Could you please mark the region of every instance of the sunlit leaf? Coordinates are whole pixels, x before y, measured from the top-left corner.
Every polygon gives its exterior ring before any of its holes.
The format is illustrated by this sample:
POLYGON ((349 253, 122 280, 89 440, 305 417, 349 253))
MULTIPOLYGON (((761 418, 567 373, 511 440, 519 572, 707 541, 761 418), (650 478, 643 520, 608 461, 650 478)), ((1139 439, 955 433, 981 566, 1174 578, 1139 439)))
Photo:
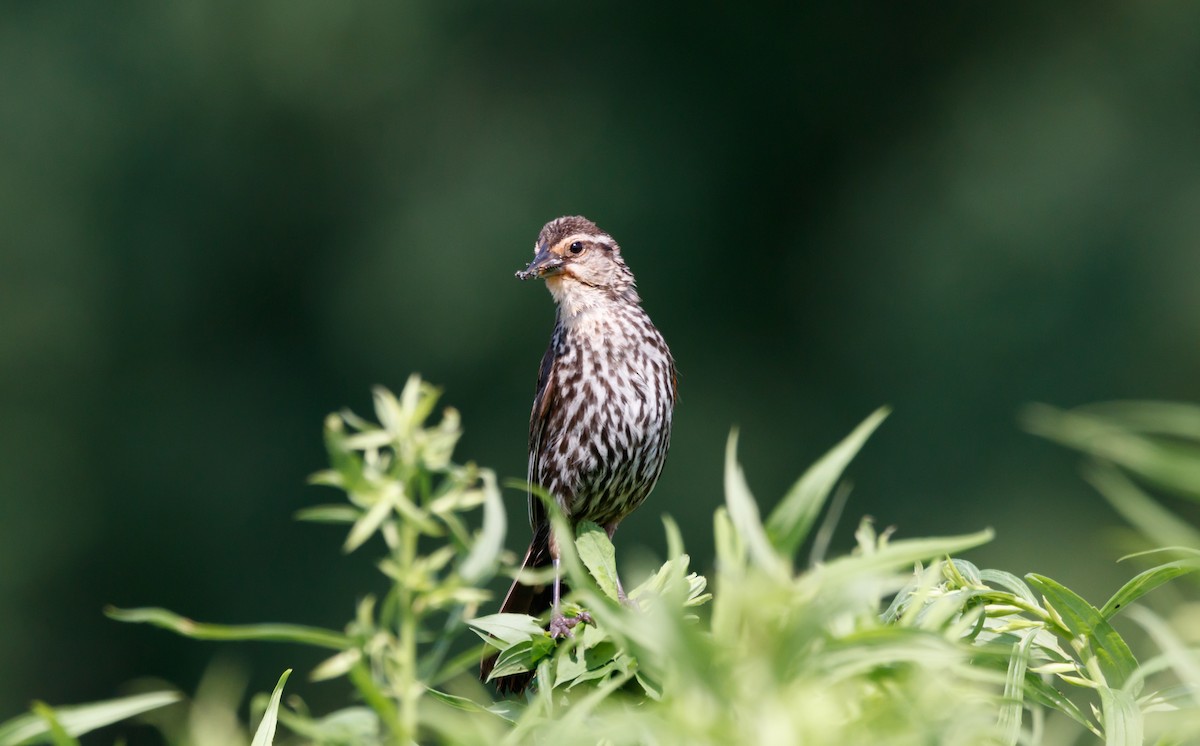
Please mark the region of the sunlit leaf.
MULTIPOLYGON (((180 701, 183 695, 173 691, 158 691, 81 705, 60 706, 53 709, 54 718, 66 733, 74 737, 180 701)), ((29 712, 0 724, 0 746, 15 746, 49 736, 49 725, 44 718, 29 712)))
POLYGON ((491 637, 507 646, 533 636, 543 634, 544 630, 536 618, 521 614, 501 613, 472 619, 467 621, 468 625, 479 634, 486 641, 492 642, 491 637))
POLYGON ((493 574, 500 555, 503 550, 506 531, 506 514, 501 496, 493 473, 489 470, 484 470, 479 473, 483 483, 482 493, 484 498, 482 526, 469 552, 458 567, 458 572, 465 582, 472 584, 478 583, 493 574))
POLYGON ((771 513, 765 523, 766 532, 776 550, 784 556, 791 557, 807 537, 823 505, 847 466, 875 430, 889 414, 889 408, 881 408, 868 417, 848 436, 816 462, 802 475, 771 513))
POLYGON ((295 516, 297 520, 325 523, 353 523, 362 515, 362 511, 351 505, 339 504, 315 506, 302 509, 296 512, 295 516))
POLYGON ((618 600, 615 554, 614 548, 603 528, 594 523, 586 521, 580 523, 577 528, 576 546, 579 557, 597 583, 603 593, 613 600, 618 600))
POLYGON ((758 507, 749 489, 742 469, 736 458, 737 444, 737 430, 732 430, 727 441, 725 465, 725 495, 728 514, 733 526, 744 543, 751 559, 757 566, 778 577, 785 577, 788 573, 784 560, 776 553, 762 524, 758 507))
POLYGON ((1200 559, 1189 559, 1170 562, 1145 570, 1124 584, 1108 601, 1100 610, 1100 615, 1107 619, 1156 588, 1173 579, 1200 570, 1200 559))
POLYGON ((285 684, 292 671, 291 669, 287 669, 282 674, 273 692, 265 712, 252 740, 251 746, 269 746, 273 744, 278 717, 280 702, 285 684))
POLYGON ((1143 717, 1134 695, 1122 689, 1115 689, 1108 687, 1101 687, 1098 691, 1101 701, 1102 721, 1106 746, 1143 746, 1143 717))
POLYGON ((1122 687, 1136 668, 1136 660, 1127 644, 1096 608, 1066 587, 1047 577, 1030 573, 1026 578, 1027 582, 1052 605, 1062 623, 1074 637, 1085 642, 1095 655, 1105 680, 1101 683, 1116 689, 1122 687))

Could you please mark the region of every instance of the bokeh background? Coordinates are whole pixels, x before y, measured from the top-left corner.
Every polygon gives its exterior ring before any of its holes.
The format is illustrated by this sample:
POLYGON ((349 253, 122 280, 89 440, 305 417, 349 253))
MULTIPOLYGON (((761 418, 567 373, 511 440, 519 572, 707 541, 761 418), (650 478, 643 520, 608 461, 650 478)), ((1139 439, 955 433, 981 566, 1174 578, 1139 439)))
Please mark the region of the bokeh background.
MULTIPOLYGON (((337 497, 303 481, 323 465, 322 416, 344 406, 369 414, 372 383, 398 389, 413 370, 441 385, 467 426, 458 455, 523 478, 528 406, 554 312, 543 287, 514 280, 546 219, 582 212, 620 241, 651 313, 673 348, 682 374, 672 458, 653 498, 618 535, 621 557, 662 552, 661 512, 676 517, 701 570, 711 558, 711 513, 721 500, 721 457, 730 425, 741 426, 742 461, 760 501, 771 505, 810 462, 881 403, 896 410, 851 469, 856 486, 840 530, 841 546, 863 513, 909 537, 995 527, 998 540, 970 556, 983 565, 1047 573, 1090 596, 1105 597, 1125 575, 1105 531, 1120 522, 1076 475, 1073 456, 1020 431, 1016 414, 1027 401, 1067 406, 1120 397, 1195 400, 1200 367, 1200 8, 1181 3, 1044 4, 914 3, 763 6, 446 2, 187 1, 172 3, 3 3, 0 17, 0 720, 39 698, 58 704, 113 696, 138 675, 161 676, 190 691, 212 659, 237 660, 257 690, 269 689, 284 666, 311 667, 318 654, 279 646, 203 644, 105 620, 103 605, 162 605, 197 618, 224 622, 289 621, 340 627, 375 581, 371 548, 342 558, 338 529, 293 522, 295 509, 337 497)), ((509 491, 515 550, 525 541, 523 496, 509 491)), ((297 684, 290 688, 319 703, 337 686, 297 684)))

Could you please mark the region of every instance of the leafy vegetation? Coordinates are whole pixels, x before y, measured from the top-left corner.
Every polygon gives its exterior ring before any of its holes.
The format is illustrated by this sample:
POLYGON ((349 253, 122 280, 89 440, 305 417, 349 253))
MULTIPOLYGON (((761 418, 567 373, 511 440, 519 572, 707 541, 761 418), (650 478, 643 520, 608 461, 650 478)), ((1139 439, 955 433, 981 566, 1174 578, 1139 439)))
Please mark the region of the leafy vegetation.
MULTIPOLYGON (((737 461, 737 434, 731 434, 725 454, 725 503, 713 516, 716 556, 711 579, 695 573, 676 524, 665 518, 668 560, 618 603, 613 548, 603 530, 585 522, 562 547, 572 598, 592 618, 567 639, 553 641, 538 618, 510 614, 479 615, 488 582, 515 564, 504 550, 505 514, 494 474, 451 458, 461 429, 453 409, 431 424, 438 391, 414 376, 398 397, 382 389, 375 394, 376 423, 342 412, 325 422, 331 466, 312 481, 344 491, 347 501, 301 511, 300 518, 346 525, 345 552, 381 544, 387 550, 377 567, 391 582, 386 596, 365 596, 344 631, 290 625, 227 626, 197 623, 161 609, 109 610, 114 619, 157 625, 197 639, 272 640, 329 649, 330 656, 308 674, 312 680, 346 677, 358 695, 342 710, 314 716, 297 697, 283 697, 286 672, 262 710, 252 744, 587 743, 625 744, 844 743, 913 744, 1188 743, 1200 738, 1200 658, 1186 627, 1139 604, 1144 596, 1168 581, 1200 571, 1197 532, 1135 484, 1136 478, 1186 497, 1200 497, 1200 410, 1173 405, 1117 405, 1071 412, 1032 407, 1024 416, 1028 428, 1090 454, 1087 475, 1150 542, 1173 546, 1135 556, 1149 565, 1097 607, 1052 578, 979 568, 958 555, 993 538, 988 531, 963 536, 899 539, 864 520, 857 527, 853 552, 826 557, 831 521, 817 522, 850 461, 888 413, 876 412, 807 471, 769 514, 763 517, 737 461), (490 649, 500 654, 492 676, 534 670, 537 684, 523 699, 498 699, 475 678, 480 656, 490 649), (1115 626, 1121 616, 1133 621, 1133 644, 1115 626)), ((169 690, 73 708, 35 705, 31 712, 0 725, 0 744, 74 744, 79 734, 177 701, 169 690)), ((210 737, 163 728, 167 741, 205 746, 230 736, 210 737)), ((198 695, 189 716, 213 707, 198 695)), ((554 516, 561 536, 572 532, 561 516, 554 516)))

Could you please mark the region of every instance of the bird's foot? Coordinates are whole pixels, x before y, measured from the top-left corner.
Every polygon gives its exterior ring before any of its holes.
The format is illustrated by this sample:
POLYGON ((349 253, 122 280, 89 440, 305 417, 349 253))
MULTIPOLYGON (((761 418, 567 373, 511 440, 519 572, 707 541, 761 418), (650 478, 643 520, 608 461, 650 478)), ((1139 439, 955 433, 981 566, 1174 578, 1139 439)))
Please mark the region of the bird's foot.
POLYGON ((559 613, 552 614, 548 629, 552 638, 573 637, 573 628, 582 623, 592 623, 592 618, 586 611, 582 611, 576 615, 571 617, 566 617, 559 613))
POLYGON ((641 610, 640 605, 637 600, 629 597, 618 582, 617 593, 617 601, 623 606, 637 611, 641 610))

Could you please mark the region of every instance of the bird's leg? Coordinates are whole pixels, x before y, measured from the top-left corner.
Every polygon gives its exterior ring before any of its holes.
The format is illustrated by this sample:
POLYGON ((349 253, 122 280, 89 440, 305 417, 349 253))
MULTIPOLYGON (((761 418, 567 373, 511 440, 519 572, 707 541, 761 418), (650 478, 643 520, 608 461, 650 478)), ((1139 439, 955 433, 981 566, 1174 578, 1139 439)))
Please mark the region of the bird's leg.
POLYGON ((564 616, 561 610, 561 578, 560 561, 557 543, 552 535, 550 545, 554 573, 551 616, 548 630, 552 638, 569 637, 573 636, 573 628, 581 623, 589 623, 593 620, 587 612, 581 612, 577 615, 569 618, 564 616))

